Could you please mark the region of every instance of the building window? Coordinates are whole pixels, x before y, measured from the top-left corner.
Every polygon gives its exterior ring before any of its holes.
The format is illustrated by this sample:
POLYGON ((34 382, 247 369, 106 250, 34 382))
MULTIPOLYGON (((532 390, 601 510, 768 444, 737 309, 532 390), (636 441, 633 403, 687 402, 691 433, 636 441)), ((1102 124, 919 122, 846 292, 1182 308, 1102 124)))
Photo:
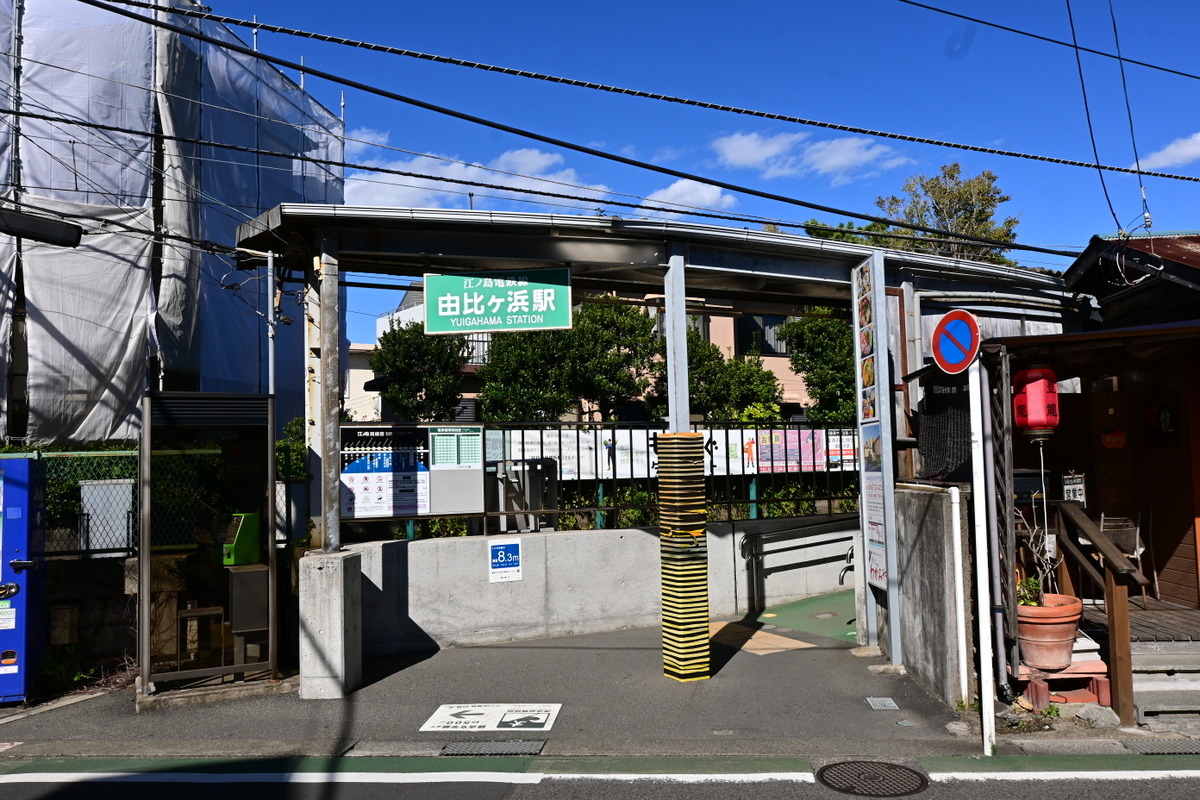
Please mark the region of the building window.
POLYGON ((737 354, 744 355, 756 350, 762 355, 771 355, 784 356, 789 354, 787 343, 779 335, 779 329, 788 318, 781 315, 748 315, 737 318, 736 328, 737 354))

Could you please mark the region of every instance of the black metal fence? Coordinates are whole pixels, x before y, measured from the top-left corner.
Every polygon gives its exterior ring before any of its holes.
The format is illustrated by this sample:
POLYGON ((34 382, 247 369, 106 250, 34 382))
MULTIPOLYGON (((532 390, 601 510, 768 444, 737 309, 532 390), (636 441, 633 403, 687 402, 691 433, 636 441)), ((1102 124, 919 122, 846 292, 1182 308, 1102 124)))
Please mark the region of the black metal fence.
MULTIPOLYGON (((395 519, 383 535, 426 537, 515 530, 641 527, 657 525, 657 437, 667 430, 658 423, 486 424, 485 428, 485 516, 475 523, 464 517, 395 519)), ((825 429, 791 422, 765 425, 703 423, 692 427, 704 436, 709 521, 797 517, 856 511, 858 500, 858 442, 853 429, 825 429)), ((41 454, 47 461, 47 551, 50 556, 126 556, 135 553, 139 531, 138 460, 136 451, 41 454)), ((219 450, 190 449, 156 453, 153 494, 155 548, 190 548, 211 535, 231 476, 223 476, 219 450)), ((286 520, 287 499, 285 494, 279 500, 286 520)))
MULTIPOLYGON (((549 423, 545 424, 489 424, 485 425, 486 511, 483 530, 464 519, 415 519, 407 521, 403 534, 415 538, 482 532, 549 529, 576 530, 657 525, 657 437, 667 431, 661 423, 549 423)), ((692 428, 705 436, 708 519, 712 521, 804 516, 857 511, 858 496, 858 446, 854 429, 826 429, 794 423, 762 425, 703 423, 692 428)))

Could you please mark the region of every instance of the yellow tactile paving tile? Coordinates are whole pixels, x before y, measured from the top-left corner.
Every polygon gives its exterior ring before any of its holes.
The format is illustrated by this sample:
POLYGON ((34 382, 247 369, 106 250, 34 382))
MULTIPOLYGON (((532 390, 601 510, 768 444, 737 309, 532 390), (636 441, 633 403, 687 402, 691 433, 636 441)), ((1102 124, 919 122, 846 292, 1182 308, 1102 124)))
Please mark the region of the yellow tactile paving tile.
POLYGON ((756 654, 762 655, 814 647, 813 644, 770 633, 734 623, 709 622, 711 641, 756 654))

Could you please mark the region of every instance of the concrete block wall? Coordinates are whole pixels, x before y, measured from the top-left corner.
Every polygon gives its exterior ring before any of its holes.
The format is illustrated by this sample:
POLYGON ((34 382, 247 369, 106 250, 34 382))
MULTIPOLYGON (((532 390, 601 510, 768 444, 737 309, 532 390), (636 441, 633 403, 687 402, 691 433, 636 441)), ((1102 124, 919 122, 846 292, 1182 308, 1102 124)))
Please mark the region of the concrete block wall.
POLYGON ((301 598, 311 598, 312 602, 301 604, 300 627, 300 697, 304 699, 338 699, 346 696, 361 684, 363 643, 361 555, 356 552, 344 551, 335 553, 311 552, 301 560, 299 576, 301 598))
MULTIPOLYGON (((529 639, 657 625, 660 613, 660 578, 657 528, 569 532, 547 532, 505 535, 522 541, 522 580, 489 584, 488 536, 351 544, 350 549, 361 556, 363 656, 370 657, 425 650, 438 647, 529 639)), ((800 562, 803 568, 773 574, 766 579, 767 603, 773 605, 836 591, 845 554, 856 531, 810 537, 801 555, 770 556, 767 565, 800 562)), ((713 525, 708 534, 710 606, 711 616, 743 615, 748 609, 748 578, 740 543, 747 523, 713 525)))
MULTIPOLYGON (((957 513, 960 558, 956 563, 954 541, 956 530, 951 495, 939 487, 917 488, 898 487, 895 493, 900 583, 900 614, 902 641, 902 661, 908 673, 935 695, 951 706, 972 699, 962 694, 960 673, 965 665, 968 670, 968 695, 972 693, 974 667, 972 659, 975 626, 972 614, 973 584, 969 544, 972 532, 969 524, 970 492, 968 487, 961 488, 957 513), (955 566, 962 576, 964 590, 962 606, 955 597, 955 566)), ((886 618, 885 608, 879 616, 886 618)))

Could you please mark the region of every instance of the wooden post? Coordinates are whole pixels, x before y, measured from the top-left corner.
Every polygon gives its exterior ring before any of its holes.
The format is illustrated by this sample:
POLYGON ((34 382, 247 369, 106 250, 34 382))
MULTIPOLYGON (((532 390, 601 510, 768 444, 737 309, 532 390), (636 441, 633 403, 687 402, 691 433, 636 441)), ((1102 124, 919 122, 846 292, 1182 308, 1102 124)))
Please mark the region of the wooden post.
MULTIPOLYGON (((1059 561, 1057 568, 1058 593, 1079 598, 1079 592, 1066 557, 1062 556, 1059 561)), ((1058 540, 1058 550, 1061 555, 1065 548, 1063 542, 1066 538, 1065 522, 1060 508, 1056 508, 1055 519, 1056 527, 1055 534, 1058 540)))
POLYGON ((1127 584, 1118 581, 1115 573, 1111 569, 1105 568, 1105 600, 1108 622, 1111 689, 1113 708, 1118 716, 1122 727, 1133 727, 1137 724, 1133 693, 1130 614, 1127 584))

